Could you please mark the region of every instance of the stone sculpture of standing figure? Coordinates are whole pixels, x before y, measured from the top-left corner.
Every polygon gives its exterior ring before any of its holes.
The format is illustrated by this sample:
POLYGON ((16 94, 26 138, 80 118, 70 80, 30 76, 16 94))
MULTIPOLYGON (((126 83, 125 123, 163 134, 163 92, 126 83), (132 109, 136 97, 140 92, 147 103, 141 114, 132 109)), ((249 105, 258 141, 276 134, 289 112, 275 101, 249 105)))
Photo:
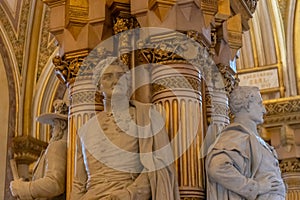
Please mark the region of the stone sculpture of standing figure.
POLYGON ((71 195, 71 200, 147 200, 151 199, 156 200, 179 200, 179 195, 176 176, 174 171, 172 150, 170 146, 168 136, 164 129, 164 123, 158 112, 151 109, 153 105, 129 101, 130 78, 126 75, 127 67, 115 57, 108 57, 97 65, 95 69, 95 83, 103 94, 104 98, 104 111, 100 112, 81 127, 78 132, 78 138, 76 170, 71 195))
POLYGON ((10 188, 12 195, 20 200, 64 200, 65 198, 64 191, 65 193, 65 185, 67 154, 67 134, 68 108, 65 102, 61 100, 55 100, 54 103, 55 113, 46 113, 41 115, 36 119, 41 123, 46 124, 50 124, 52 127, 52 136, 47 147, 45 151, 43 151, 35 166, 33 170, 33 177, 31 181, 27 182, 21 179, 15 180, 10 183, 10 188))
POLYGON ((234 89, 230 95, 229 104, 231 110, 234 115, 234 122, 225 128, 215 142, 210 148, 206 160, 207 184, 207 198, 210 200, 245 200, 284 200, 286 191, 284 183, 282 179, 276 152, 273 147, 264 141, 259 135, 257 131, 257 125, 263 123, 263 116, 266 112, 262 102, 262 98, 258 87, 240 86, 234 89))

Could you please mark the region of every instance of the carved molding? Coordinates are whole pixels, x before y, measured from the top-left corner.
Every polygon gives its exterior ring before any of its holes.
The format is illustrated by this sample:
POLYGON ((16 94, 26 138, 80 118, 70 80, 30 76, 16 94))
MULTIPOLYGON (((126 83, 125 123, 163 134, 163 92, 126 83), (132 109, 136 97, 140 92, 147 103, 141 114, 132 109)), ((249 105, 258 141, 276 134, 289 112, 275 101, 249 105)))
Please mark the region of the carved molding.
POLYGON ((257 2, 259 0, 240 0, 238 1, 234 0, 230 0, 231 10, 232 8, 233 14, 233 15, 240 14, 242 18, 242 20, 243 30, 246 31, 250 29, 248 22, 251 17, 252 19, 252 15, 256 8, 257 2))
POLYGON ((48 144, 45 142, 41 141, 29 136, 19 136, 21 137, 17 137, 13 138, 12 149, 13 149, 14 157, 18 164, 30 164, 38 159, 38 158, 43 150, 46 149, 46 148, 48 144))
POLYGON ((120 16, 125 17, 130 15, 130 1, 128 0, 108 0, 107 3, 108 6, 111 11, 111 13, 113 17, 117 17, 120 16))
POLYGON ((217 64, 218 69, 221 74, 223 75, 223 79, 225 90, 226 92, 227 90, 228 94, 238 85, 239 81, 236 74, 234 73, 230 67, 222 64, 217 64))
POLYGON ((177 88, 181 88, 192 89, 196 91, 201 91, 201 81, 198 79, 190 77, 178 76, 171 76, 173 77, 168 77, 155 81, 152 86, 153 88, 153 93, 157 93, 161 91, 170 89, 171 90, 177 88))
POLYGON ((200 3, 200 7, 204 14, 210 15, 213 16, 217 13, 218 9, 218 0, 201 0, 200 3))
POLYGON ((291 122, 299 123, 300 117, 300 97, 298 96, 296 97, 288 98, 284 98, 274 101, 265 101, 264 104, 267 111, 267 113, 265 116, 265 124, 268 124, 282 122, 286 122, 293 123, 291 122))
POLYGON ((280 168, 282 172, 283 173, 296 172, 300 172, 300 159, 295 158, 295 159, 282 160, 280 163, 280 168))
POLYGON ((78 36, 84 26, 86 26, 89 20, 89 2, 86 0, 68 0, 66 6, 66 20, 65 18, 66 28, 68 29, 75 39, 77 39, 78 36))
POLYGON ((153 10, 157 17, 162 21, 164 20, 172 8, 176 3, 176 0, 148 0, 149 10, 153 10))
POLYGON ((66 0, 42 0, 43 2, 44 3, 48 5, 50 7, 61 5, 65 4, 66 0))
POLYGON ((127 16, 120 16, 116 17, 114 21, 113 30, 115 35, 118 34, 119 44, 118 49, 120 54, 120 58, 124 64, 125 64, 130 67, 131 67, 131 52, 133 48, 132 45, 132 40, 135 40, 134 35, 131 34, 131 32, 124 32, 126 31, 140 27, 139 23, 138 22, 135 17, 129 15, 127 16))

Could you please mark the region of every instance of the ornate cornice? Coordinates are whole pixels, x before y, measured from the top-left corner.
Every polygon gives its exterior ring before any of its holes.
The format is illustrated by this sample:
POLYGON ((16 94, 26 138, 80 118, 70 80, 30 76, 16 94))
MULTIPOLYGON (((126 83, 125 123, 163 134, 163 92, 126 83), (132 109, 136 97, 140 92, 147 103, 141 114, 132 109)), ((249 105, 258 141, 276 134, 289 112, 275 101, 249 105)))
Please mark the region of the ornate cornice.
POLYGON ((274 100, 264 101, 265 109, 266 107, 267 112, 265 116, 265 124, 268 124, 282 122, 288 122, 290 123, 295 122, 299 122, 300 118, 300 97, 296 95, 296 97, 285 98, 279 99, 274 100))
POLYGON ((13 142, 12 146, 14 157, 15 160, 20 164, 30 164, 38 159, 38 158, 43 150, 46 149, 46 148, 48 144, 47 143, 36 139, 29 136, 21 136, 19 137, 13 138, 13 142))
POLYGON ((177 63, 184 64, 191 64, 201 71, 203 70, 203 67, 209 67, 215 64, 208 52, 207 48, 203 47, 202 43, 197 42, 201 39, 197 35, 192 32, 187 32, 190 33, 186 35, 178 32, 171 32, 169 33, 162 34, 157 37, 155 36, 151 37, 146 41, 138 41, 137 44, 140 54, 147 63, 164 64, 173 64, 177 63))

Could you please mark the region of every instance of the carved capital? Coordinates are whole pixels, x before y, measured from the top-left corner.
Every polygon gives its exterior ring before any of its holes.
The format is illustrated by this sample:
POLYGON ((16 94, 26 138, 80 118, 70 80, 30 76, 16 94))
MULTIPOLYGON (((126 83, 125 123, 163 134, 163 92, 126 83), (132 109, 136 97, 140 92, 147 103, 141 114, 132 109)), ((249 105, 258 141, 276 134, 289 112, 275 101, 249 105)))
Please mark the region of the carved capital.
POLYGON ((237 77, 236 73, 232 71, 231 67, 226 65, 221 64, 217 64, 217 66, 219 71, 223 76, 223 81, 225 89, 228 93, 228 94, 238 85, 239 79, 237 77))
POLYGON ((46 149, 46 148, 48 144, 47 143, 36 139, 29 136, 19 136, 21 137, 17 137, 13 138, 13 143, 12 147, 14 154, 14 159, 16 160, 18 164, 28 164, 28 165, 37 160, 43 150, 46 149))
POLYGON ((84 58, 87 54, 87 52, 86 51, 85 55, 79 56, 73 56, 69 57, 65 55, 66 56, 61 57, 59 56, 55 56, 52 61, 55 67, 54 69, 56 75, 60 81, 68 86, 70 83, 74 82, 76 77, 77 77, 78 73, 84 59, 84 58))
POLYGON ((184 34, 176 32, 167 32, 169 33, 162 34, 158 36, 152 36, 146 41, 138 41, 137 44, 139 50, 140 48, 140 53, 145 61, 146 63, 167 64, 171 64, 180 63, 187 64, 187 63, 191 64, 199 70, 202 71, 203 66, 210 66, 213 64, 213 60, 209 58, 209 54, 206 48, 202 46, 202 43, 196 42, 202 39, 196 34, 193 35, 190 31, 188 36, 184 34))

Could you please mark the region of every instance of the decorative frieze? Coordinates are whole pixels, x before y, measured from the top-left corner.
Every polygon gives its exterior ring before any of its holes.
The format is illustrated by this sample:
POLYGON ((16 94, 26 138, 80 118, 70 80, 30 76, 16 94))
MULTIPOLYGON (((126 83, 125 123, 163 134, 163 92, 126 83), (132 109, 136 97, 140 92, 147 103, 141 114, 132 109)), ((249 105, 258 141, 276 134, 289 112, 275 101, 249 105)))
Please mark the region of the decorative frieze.
POLYGON ((300 98, 298 97, 291 97, 289 98, 282 98, 278 100, 273 100, 265 101, 264 104, 267 111, 266 115, 265 116, 265 124, 268 124, 282 122, 287 122, 291 123, 296 122, 298 123, 300 119, 300 98))

